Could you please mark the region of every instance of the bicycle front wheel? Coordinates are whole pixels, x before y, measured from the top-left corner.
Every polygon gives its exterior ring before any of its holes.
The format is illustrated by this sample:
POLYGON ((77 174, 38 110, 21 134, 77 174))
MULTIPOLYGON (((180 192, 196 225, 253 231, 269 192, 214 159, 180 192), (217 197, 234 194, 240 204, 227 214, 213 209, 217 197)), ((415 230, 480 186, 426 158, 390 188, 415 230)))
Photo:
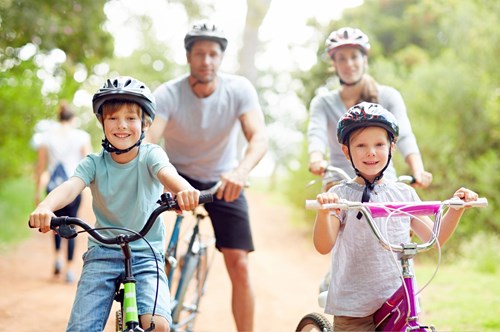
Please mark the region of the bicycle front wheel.
POLYGON ((175 297, 175 305, 172 311, 172 318, 174 327, 187 330, 191 329, 198 312, 199 304, 204 291, 205 284, 208 271, 207 266, 207 251, 203 249, 196 254, 188 253, 183 258, 183 264, 182 271, 175 297))
POLYGON ((296 329, 297 332, 333 332, 333 328, 331 324, 328 319, 321 314, 317 313, 311 313, 304 316, 300 321, 296 329))

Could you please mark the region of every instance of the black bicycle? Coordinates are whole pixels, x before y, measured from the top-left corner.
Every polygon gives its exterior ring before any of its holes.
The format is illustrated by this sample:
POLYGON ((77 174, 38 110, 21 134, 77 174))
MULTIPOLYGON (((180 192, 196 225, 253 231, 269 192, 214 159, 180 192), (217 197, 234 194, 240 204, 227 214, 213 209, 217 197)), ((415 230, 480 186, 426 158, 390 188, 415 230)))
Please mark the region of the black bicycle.
MULTIPOLYGON (((155 327, 154 318, 158 294, 158 281, 156 291, 155 302, 153 308, 151 324, 148 329, 144 330, 140 326, 137 308, 135 280, 132 269, 132 258, 133 252, 128 244, 143 238, 146 242, 145 237, 161 213, 166 211, 179 210, 179 207, 175 199, 170 193, 164 193, 157 202, 159 205, 151 214, 142 229, 138 232, 125 228, 112 228, 121 231, 121 233, 113 237, 102 236, 99 232, 100 228, 93 228, 84 221, 78 218, 72 217, 52 217, 50 228, 57 231, 60 236, 66 238, 75 238, 79 233, 86 232, 95 239, 104 244, 119 245, 124 255, 124 276, 117 279, 117 286, 114 299, 120 303, 120 309, 117 313, 116 330, 121 332, 144 331, 152 331, 155 327), (74 226, 80 227, 84 231, 77 231, 74 226)), ((212 194, 207 192, 201 192, 199 199, 200 204, 211 202, 213 201, 212 194)), ((157 261, 157 280, 159 280, 159 267, 157 261)))

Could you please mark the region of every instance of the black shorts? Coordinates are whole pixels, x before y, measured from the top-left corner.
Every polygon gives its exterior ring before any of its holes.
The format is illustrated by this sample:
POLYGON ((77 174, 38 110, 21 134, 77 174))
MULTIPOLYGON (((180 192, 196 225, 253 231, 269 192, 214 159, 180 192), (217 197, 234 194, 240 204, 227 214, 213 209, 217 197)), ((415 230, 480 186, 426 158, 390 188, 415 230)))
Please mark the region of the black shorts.
MULTIPOLYGON (((254 251, 254 248, 249 219, 248 207, 246 198, 243 191, 235 201, 229 202, 217 199, 214 195, 214 202, 205 204, 204 206, 211 220, 216 240, 216 247, 220 250, 221 248, 240 249, 248 251, 254 251)), ((190 178, 181 174, 193 187, 199 190, 206 190, 214 186, 217 182, 201 182, 190 178)))

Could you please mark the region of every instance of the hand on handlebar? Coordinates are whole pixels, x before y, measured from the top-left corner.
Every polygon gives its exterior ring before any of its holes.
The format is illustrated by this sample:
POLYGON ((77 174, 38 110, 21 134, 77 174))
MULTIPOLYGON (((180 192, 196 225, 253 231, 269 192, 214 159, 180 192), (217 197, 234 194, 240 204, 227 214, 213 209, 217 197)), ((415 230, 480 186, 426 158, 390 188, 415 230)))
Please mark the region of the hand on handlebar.
POLYGON ((193 209, 198 206, 198 203, 200 195, 200 191, 195 189, 188 189, 178 192, 176 195, 177 204, 179 205, 180 210, 184 210, 188 211, 193 209))
POLYGON ((462 200, 462 201, 469 202, 478 200, 478 196, 479 197, 477 193, 473 191, 463 187, 461 187, 454 193, 453 197, 455 197, 462 200))
POLYGON ((221 184, 218 190, 216 195, 217 199, 223 199, 228 202, 236 200, 240 195, 247 182, 248 173, 238 169, 233 170, 233 171, 226 173, 221 176, 221 184))
MULTIPOLYGON (((326 193, 321 193, 317 195, 316 199, 318 203, 321 207, 318 212, 322 211, 326 212, 332 210, 327 208, 323 208, 323 204, 331 204, 338 203, 340 202, 340 198, 337 194, 328 192, 324 192, 326 193)), ((332 209, 338 214, 340 214, 340 209, 332 209)))
POLYGON ((46 232, 50 231, 50 224, 51 218, 55 216, 55 215, 51 210, 44 207, 37 207, 30 215, 29 222, 29 226, 32 228, 39 228, 40 232, 46 233, 46 232))
POLYGON ((323 176, 328 165, 328 162, 325 160, 318 160, 314 161, 311 161, 309 164, 309 170, 312 174, 320 176, 323 176))
POLYGON ((422 171, 414 174, 413 175, 415 182, 411 185, 417 188, 425 188, 429 187, 432 182, 433 178, 432 173, 426 171, 422 171))

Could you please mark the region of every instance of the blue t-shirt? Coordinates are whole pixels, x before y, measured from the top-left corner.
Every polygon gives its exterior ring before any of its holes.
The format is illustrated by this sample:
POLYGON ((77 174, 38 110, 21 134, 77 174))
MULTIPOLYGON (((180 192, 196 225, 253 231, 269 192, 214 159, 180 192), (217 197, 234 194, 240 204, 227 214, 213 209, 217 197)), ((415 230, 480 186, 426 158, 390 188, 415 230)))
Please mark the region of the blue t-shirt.
MULTIPOLYGON (((99 154, 90 154, 79 163, 74 175, 83 180, 86 185, 90 187, 93 199, 93 210, 96 217, 95 227, 123 227, 137 231, 141 230, 151 213, 157 206, 156 201, 160 198, 164 188, 157 176, 158 172, 165 167, 172 167, 165 152, 160 146, 153 144, 141 144, 137 157, 125 164, 119 164, 112 159, 110 153, 104 150, 99 154)), ((160 216, 149 232, 146 237, 153 247, 162 252, 165 245, 165 228, 160 216)), ((133 250, 150 250, 145 241, 140 240, 130 243, 133 250)), ((99 233, 105 236, 113 236, 124 231, 103 230, 99 233)), ((89 236, 89 247, 101 244, 89 236)))

